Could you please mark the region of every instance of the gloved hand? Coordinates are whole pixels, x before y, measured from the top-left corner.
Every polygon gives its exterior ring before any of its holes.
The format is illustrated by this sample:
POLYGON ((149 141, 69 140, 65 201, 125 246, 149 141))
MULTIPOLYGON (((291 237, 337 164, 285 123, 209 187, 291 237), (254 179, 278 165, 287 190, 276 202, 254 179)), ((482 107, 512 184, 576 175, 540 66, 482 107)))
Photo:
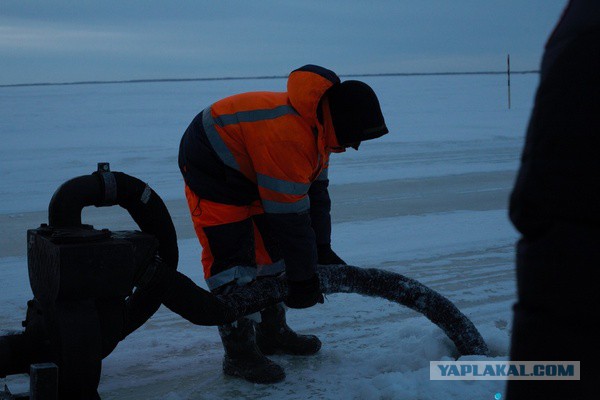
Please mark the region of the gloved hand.
POLYGON ((347 263, 340 258, 331 248, 331 244, 322 244, 317 246, 317 263, 321 265, 347 265, 347 263))
POLYGON ((316 274, 311 278, 304 281, 287 281, 288 285, 288 295, 284 302, 288 307, 297 309, 308 308, 318 303, 323 303, 324 299, 321 292, 319 279, 316 274))

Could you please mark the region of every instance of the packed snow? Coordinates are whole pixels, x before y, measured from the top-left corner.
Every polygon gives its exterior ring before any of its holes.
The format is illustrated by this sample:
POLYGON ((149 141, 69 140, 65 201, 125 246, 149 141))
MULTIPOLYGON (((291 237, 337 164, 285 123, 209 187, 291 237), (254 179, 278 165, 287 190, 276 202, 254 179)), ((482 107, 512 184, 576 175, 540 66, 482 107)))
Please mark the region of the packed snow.
MULTIPOLYGON (((359 150, 332 156, 330 175, 333 204, 333 249, 351 265, 380 268, 414 278, 444 295, 472 320, 490 347, 491 357, 471 356, 459 359, 507 360, 513 305, 515 300, 514 243, 518 237, 507 217, 508 198, 514 181, 538 75, 512 76, 512 109, 507 108, 506 76, 498 75, 475 76, 381 77, 364 78, 378 92, 391 134, 376 141, 364 143, 359 150)), ((195 239, 183 197, 183 183, 176 164, 179 140, 188 123, 205 106, 218 99, 237 92, 259 90, 285 90, 284 79, 263 80, 0 88, 0 224, 0 330, 19 329, 31 293, 27 275, 25 231, 47 221, 45 209, 54 190, 67 179, 92 172, 99 161, 109 161, 113 170, 122 171, 148 182, 166 201, 178 231, 181 256, 179 269, 204 287, 199 260, 200 247, 195 239)), ((221 371, 222 348, 216 328, 194 326, 163 307, 104 360, 100 392, 103 399, 179 399, 202 398, 329 399, 346 398, 369 399, 491 399, 505 391, 503 381, 429 381, 429 362, 457 358, 457 350, 443 332, 420 314, 384 300, 345 294, 329 295, 324 305, 288 312, 288 324, 299 332, 319 335, 324 344, 321 352, 311 357, 273 356, 288 372, 285 382, 273 385, 256 385, 224 376, 221 371)), ((83 220, 100 228, 119 229, 136 228, 126 213, 114 208, 85 210, 83 220)), ((26 377, 18 376, 0 380, 17 391, 25 387, 26 377)))

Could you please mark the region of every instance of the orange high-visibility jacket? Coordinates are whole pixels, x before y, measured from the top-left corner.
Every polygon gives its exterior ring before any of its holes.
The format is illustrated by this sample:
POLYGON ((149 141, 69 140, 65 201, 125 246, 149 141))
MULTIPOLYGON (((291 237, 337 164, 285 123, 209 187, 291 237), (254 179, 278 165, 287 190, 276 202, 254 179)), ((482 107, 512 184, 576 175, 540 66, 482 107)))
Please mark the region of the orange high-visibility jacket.
POLYGON ((292 72, 287 81, 287 92, 256 92, 239 94, 218 101, 202 111, 191 124, 182 140, 179 163, 188 186, 202 198, 227 204, 247 205, 259 199, 282 245, 288 277, 293 280, 307 279, 313 274, 316 263, 315 234, 311 229, 309 191, 314 181, 327 179, 327 166, 330 150, 337 145, 325 101, 323 117, 318 118, 319 106, 323 96, 330 87, 340 81, 333 72, 318 66, 307 65, 292 72))

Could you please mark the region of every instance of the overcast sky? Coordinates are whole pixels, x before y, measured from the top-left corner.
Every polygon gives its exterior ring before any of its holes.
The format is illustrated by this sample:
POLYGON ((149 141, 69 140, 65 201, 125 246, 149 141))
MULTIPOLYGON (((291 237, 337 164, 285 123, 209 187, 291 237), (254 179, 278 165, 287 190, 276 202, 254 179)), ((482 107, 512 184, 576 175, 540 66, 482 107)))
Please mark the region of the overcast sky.
POLYGON ((111 80, 269 75, 285 75, 292 69, 308 63, 324 65, 341 74, 366 73, 504 70, 507 52, 511 54, 511 64, 514 69, 537 69, 544 43, 566 4, 566 0, 336 0, 264 0, 162 1, 152 0, 0 0, 0 84, 43 82, 68 82, 86 80, 111 80))

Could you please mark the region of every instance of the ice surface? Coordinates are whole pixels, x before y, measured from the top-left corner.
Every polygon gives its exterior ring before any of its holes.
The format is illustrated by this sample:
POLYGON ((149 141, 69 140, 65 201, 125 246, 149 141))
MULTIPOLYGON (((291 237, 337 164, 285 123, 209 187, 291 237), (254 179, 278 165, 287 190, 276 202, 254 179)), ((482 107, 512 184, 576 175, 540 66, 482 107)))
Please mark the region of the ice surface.
MULTIPOLYGON (((333 156, 330 175, 334 202, 333 247, 349 264, 381 268, 419 280, 447 297, 474 322, 491 349, 491 359, 507 359, 515 287, 513 266, 515 233, 507 219, 508 196, 513 183, 538 76, 520 74, 512 78, 512 110, 507 110, 505 76, 393 77, 365 79, 378 91, 391 134, 351 152, 333 156)), ((216 99, 240 91, 285 89, 284 80, 170 83, 11 88, 0 88, 0 219, 4 227, 0 239, 0 328, 19 329, 30 294, 24 250, 13 250, 25 240, 25 230, 46 222, 43 213, 57 185, 70 178, 91 172, 98 161, 110 161, 112 167, 148 182, 167 201, 180 234, 180 269, 204 287, 199 264, 199 247, 187 219, 176 158, 179 138, 195 114, 216 99)), ((441 330, 416 312, 385 301, 351 294, 329 295, 324 305, 288 313, 288 323, 300 332, 318 334, 325 345, 316 357, 272 357, 287 369, 287 381, 277 385, 257 386, 221 375, 222 348, 215 328, 195 327, 163 308, 139 330, 130 336, 104 361, 100 392, 103 399, 267 398, 454 399, 492 398, 497 391, 503 393, 504 383, 495 381, 429 381, 429 361, 451 359, 457 351, 441 330)), ((111 229, 120 217, 105 208, 103 226, 111 229)), ((14 385, 18 377, 7 382, 14 385)))

